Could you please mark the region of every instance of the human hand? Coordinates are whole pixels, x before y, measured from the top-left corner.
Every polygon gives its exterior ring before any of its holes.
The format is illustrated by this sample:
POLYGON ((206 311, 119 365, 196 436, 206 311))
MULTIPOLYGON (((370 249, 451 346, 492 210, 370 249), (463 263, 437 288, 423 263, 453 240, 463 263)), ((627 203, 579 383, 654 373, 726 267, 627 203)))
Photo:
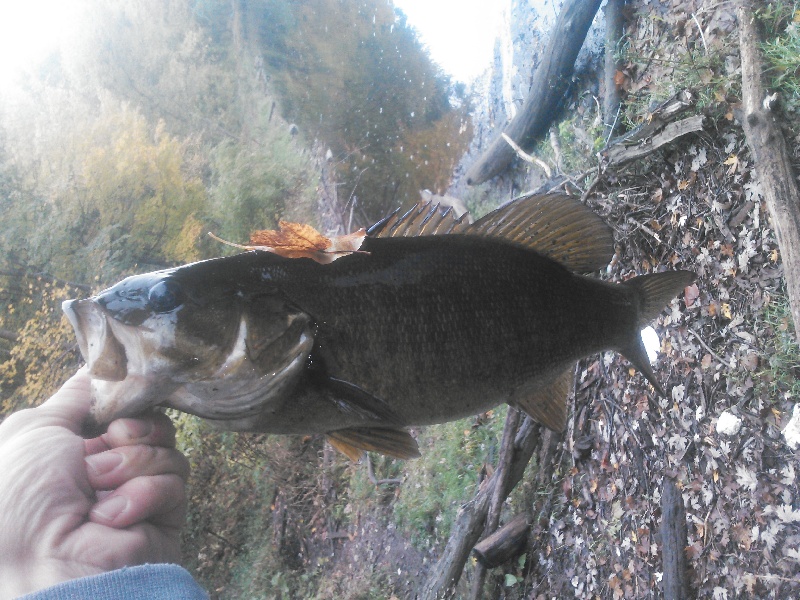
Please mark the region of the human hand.
POLYGON ((174 428, 166 415, 155 413, 135 419, 120 419, 111 423, 105 435, 86 441, 78 434, 90 407, 90 379, 84 367, 43 405, 12 414, 0 424, 0 598, 12 597, 80 577, 98 574, 128 565, 179 561, 179 534, 186 512, 185 482, 189 469, 187 460, 175 449, 174 428))

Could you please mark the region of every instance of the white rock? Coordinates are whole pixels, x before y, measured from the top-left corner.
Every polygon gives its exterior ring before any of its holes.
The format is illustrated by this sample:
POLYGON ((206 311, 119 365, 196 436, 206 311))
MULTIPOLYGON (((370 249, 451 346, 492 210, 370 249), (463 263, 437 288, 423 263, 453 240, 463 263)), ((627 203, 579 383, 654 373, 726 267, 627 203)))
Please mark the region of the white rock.
POLYGON ((724 411, 720 415, 717 421, 716 428, 717 432, 724 435, 732 436, 737 434, 741 429, 742 425, 742 421, 740 418, 728 411, 724 411))
POLYGON ((800 403, 794 405, 793 414, 792 418, 782 432, 787 444, 793 449, 797 449, 800 444, 800 403))

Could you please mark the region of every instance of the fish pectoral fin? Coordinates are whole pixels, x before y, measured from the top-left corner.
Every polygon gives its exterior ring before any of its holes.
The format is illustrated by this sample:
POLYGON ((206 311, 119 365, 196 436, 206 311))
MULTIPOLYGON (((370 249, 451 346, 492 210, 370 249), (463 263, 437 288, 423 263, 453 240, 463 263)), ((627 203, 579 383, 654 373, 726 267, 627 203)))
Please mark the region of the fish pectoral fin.
POLYGON ((547 385, 524 397, 514 399, 509 404, 521 410, 536 421, 557 432, 561 432, 566 429, 567 417, 567 397, 570 391, 574 377, 573 369, 570 368, 547 385))
POLYGON ((372 451, 396 458, 403 459, 417 458, 421 456, 416 440, 412 437, 408 431, 402 429, 382 428, 351 428, 332 431, 327 433, 328 440, 333 447, 355 462, 359 461, 366 451, 372 451))
POLYGON ((324 375, 320 378, 326 389, 330 398, 342 412, 356 415, 366 421, 380 422, 382 424, 391 426, 400 423, 399 419, 386 402, 360 387, 347 381, 324 375))

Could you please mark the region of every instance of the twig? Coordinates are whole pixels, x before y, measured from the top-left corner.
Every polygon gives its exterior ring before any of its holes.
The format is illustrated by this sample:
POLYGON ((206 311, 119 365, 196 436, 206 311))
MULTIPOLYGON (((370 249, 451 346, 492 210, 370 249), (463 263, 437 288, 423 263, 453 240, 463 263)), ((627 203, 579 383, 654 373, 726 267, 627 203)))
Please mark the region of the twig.
POLYGON ((687 329, 688 333, 694 336, 697 340, 710 354, 712 356, 721 364, 726 367, 729 367, 728 363, 712 350, 700 336, 691 329, 687 329))
POLYGON ((375 486, 384 485, 400 485, 403 483, 403 479, 399 478, 391 479, 377 479, 374 472, 373 465, 370 457, 367 452, 366 457, 368 476, 370 480, 375 486))
POLYGON ((659 235, 654 231, 648 227, 640 223, 631 217, 627 217, 626 221, 636 226, 653 237, 657 243, 661 244, 662 242, 659 235))
POLYGON ((696 13, 692 13, 692 17, 698 28, 700 34, 701 40, 703 44, 706 55, 708 55, 708 49, 701 25, 695 14, 696 13))
POLYGON ((552 171, 546 163, 540 159, 527 153, 504 132, 501 135, 503 139, 507 142, 519 157, 525 161, 537 165, 544 170, 548 179, 552 177, 552 171))

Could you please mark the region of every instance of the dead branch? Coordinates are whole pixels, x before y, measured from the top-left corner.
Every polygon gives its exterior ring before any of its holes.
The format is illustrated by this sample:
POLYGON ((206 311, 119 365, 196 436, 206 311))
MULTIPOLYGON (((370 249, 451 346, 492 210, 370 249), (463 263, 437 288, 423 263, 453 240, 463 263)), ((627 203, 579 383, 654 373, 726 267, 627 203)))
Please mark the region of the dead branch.
MULTIPOLYGON (((495 473, 497 479, 489 505, 483 534, 484 538, 490 536, 498 527, 502 505, 507 495, 509 472, 514 452, 513 447, 513 440, 519 425, 520 417, 519 411, 513 407, 509 407, 505 422, 500 455, 495 473)), ((478 563, 475 568, 475 575, 473 583, 472 598, 476 600, 480 600, 486 575, 486 564, 478 563)))
POLYGON ((603 106, 603 117, 605 125, 605 136, 608 140, 613 134, 615 129, 621 104, 620 91, 617 85, 616 75, 620 68, 620 62, 617 58, 617 47, 622 38, 623 30, 623 20, 622 9, 626 0, 608 0, 605 9, 606 24, 604 68, 604 78, 605 92, 603 106))
POLYGON ((479 542, 473 549, 473 553, 477 559, 479 564, 488 569, 499 566, 512 559, 521 552, 527 540, 530 527, 530 516, 526 511, 517 515, 501 528, 479 542))
POLYGON ((0 339, 4 339, 11 342, 16 342, 19 336, 14 332, 10 330, 4 329, 0 329, 0 339))
MULTIPOLYGON (((451 536, 440 559, 434 567, 419 596, 419 600, 440 600, 452 597, 454 588, 460 577, 469 554, 482 533, 494 489, 503 475, 496 471, 485 483, 476 496, 462 507, 453 526, 451 536)), ((520 480, 530 459, 542 436, 543 427, 526 416, 514 439, 513 454, 510 464, 508 477, 504 492, 506 496, 520 480)))
POLYGON ((742 85, 744 112, 743 128, 753 159, 755 172, 761 184, 781 254, 788 295, 796 332, 800 331, 800 192, 797 187, 785 139, 777 122, 777 118, 763 86, 762 77, 763 69, 758 47, 759 37, 750 0, 742 0, 737 8, 742 69, 742 85))
MULTIPOLYGON (((534 142, 546 133, 562 101, 573 71, 576 58, 600 4, 601 0, 568 0, 564 4, 549 39, 541 63, 536 70, 528 96, 521 110, 503 131, 523 149, 530 149, 534 142)), ((466 175, 467 185, 476 185, 487 181, 507 168, 517 154, 499 135, 487 150, 470 169, 466 175)))
POLYGON ((629 132, 612 140, 600 154, 605 169, 613 165, 620 165, 643 157, 687 134, 702 130, 704 119, 702 115, 693 116, 676 122, 675 119, 694 104, 694 99, 690 92, 684 90, 673 96, 656 107, 646 115, 642 124, 629 132))

